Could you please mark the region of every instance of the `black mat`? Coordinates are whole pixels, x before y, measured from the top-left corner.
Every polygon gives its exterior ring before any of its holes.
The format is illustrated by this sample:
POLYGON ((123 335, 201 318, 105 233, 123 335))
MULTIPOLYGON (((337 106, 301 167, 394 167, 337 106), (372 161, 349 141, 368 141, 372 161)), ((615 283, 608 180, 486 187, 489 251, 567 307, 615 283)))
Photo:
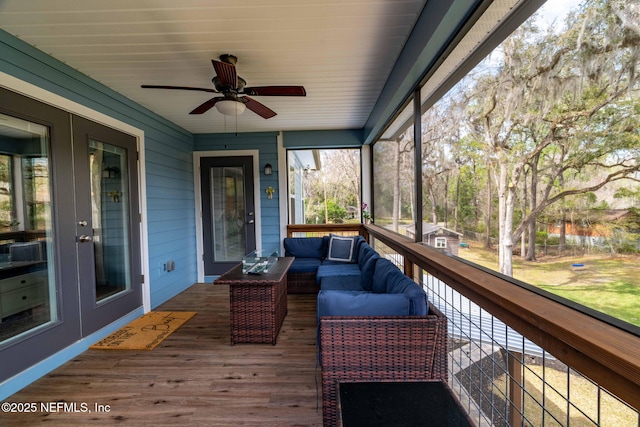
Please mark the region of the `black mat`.
POLYGON ((340 401, 342 417, 344 427, 366 426, 371 427, 375 426, 394 427, 406 426, 453 427, 466 427, 472 425, 448 387, 440 381, 428 382, 380 382, 340 383, 340 401))

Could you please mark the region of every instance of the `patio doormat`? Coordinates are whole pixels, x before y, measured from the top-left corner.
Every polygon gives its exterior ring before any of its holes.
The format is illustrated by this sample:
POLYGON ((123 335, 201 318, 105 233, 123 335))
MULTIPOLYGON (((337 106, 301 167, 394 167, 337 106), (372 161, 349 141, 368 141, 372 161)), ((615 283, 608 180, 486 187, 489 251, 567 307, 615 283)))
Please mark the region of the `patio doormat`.
POLYGON ((160 312, 152 311, 133 321, 127 325, 95 344, 89 347, 95 349, 136 350, 151 350, 195 315, 197 312, 160 312))

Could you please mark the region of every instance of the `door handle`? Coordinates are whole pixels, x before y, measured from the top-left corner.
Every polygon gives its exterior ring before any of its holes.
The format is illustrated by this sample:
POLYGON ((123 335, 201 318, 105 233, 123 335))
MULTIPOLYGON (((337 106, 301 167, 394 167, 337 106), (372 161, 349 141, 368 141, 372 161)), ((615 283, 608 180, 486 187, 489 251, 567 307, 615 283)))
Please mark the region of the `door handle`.
POLYGON ((255 221, 252 219, 247 222, 249 224, 254 224, 255 221))
POLYGON ((78 241, 82 243, 91 242, 92 242, 93 239, 92 236, 86 235, 82 235, 78 237, 78 241))

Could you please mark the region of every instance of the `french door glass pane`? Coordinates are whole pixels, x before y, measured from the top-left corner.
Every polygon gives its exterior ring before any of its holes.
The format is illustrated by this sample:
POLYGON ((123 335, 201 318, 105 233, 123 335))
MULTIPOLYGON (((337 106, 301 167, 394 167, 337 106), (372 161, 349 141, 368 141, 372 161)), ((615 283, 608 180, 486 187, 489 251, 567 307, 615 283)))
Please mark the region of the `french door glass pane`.
POLYGON ((126 150, 109 144, 91 140, 89 144, 93 238, 96 284, 96 300, 100 301, 127 290, 131 288, 129 241, 129 198, 128 185, 127 154, 126 150))
POLYGON ((0 344, 5 343, 44 325, 57 320, 57 311, 53 254, 53 224, 51 218, 52 205, 51 190, 51 173, 49 159, 49 131, 47 127, 10 116, 0 114, 0 344))
POLYGON ((240 261, 245 254, 245 210, 245 195, 243 171, 243 167, 211 167, 211 189, 212 213, 214 252, 214 261, 240 261))

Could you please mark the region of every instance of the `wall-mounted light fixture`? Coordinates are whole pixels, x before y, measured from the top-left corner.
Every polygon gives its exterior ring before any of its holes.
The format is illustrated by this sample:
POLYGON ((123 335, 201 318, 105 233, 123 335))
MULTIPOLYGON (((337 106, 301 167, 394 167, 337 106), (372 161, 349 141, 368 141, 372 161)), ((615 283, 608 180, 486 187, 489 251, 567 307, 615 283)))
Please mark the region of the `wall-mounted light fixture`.
POLYGON ((271 164, 266 164, 264 168, 264 175, 271 175, 272 173, 272 168, 271 164))

